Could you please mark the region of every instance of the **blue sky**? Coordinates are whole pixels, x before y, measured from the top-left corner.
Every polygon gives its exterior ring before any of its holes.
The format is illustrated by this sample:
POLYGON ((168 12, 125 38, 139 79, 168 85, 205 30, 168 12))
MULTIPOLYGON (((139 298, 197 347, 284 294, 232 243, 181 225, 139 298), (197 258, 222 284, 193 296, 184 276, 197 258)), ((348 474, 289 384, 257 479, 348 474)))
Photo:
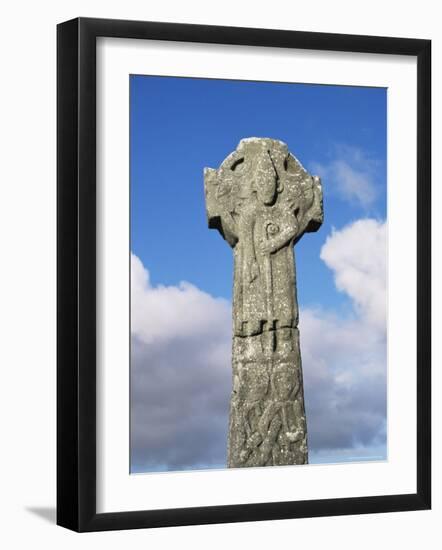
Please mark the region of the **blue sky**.
MULTIPOLYGON (((299 303, 308 325, 310 311, 317 326, 333 316, 341 328, 352 322, 370 323, 376 317, 370 296, 351 279, 350 267, 356 265, 366 274, 366 258, 358 257, 358 250, 372 243, 377 252, 386 216, 386 125, 387 89, 283 83, 272 83, 180 78, 134 75, 130 79, 130 122, 131 252, 149 276, 145 288, 151 293, 161 287, 189 292, 179 284, 186 281, 216 301, 219 297, 229 304, 232 290, 232 251, 215 230, 207 230, 203 186, 203 167, 217 168, 242 138, 254 136, 275 138, 286 142, 290 150, 311 173, 320 175, 323 181, 325 221, 319 232, 305 235, 295 249, 299 303), (336 247, 337 242, 346 243, 347 250, 354 250, 355 258, 350 258, 336 247), (355 234, 361 241, 355 244, 355 234)), ((162 363, 160 336, 157 341, 144 338, 140 376, 149 376, 147 364, 157 357, 157 365, 162 363)), ((346 447, 330 447, 325 455, 317 454, 317 462, 354 456, 349 442, 346 447)), ((159 470, 158 461, 146 457, 147 448, 133 460, 134 471, 159 470)), ((368 456, 385 456, 385 433, 372 438, 368 456)), ((203 457, 199 462, 195 458, 180 465, 178 460, 165 470, 211 466, 203 457)), ((354 436, 354 446, 364 444, 359 456, 366 456, 368 441, 354 436)), ((133 347, 142 346, 142 326, 139 334, 133 334, 133 347)), ((190 345, 191 334, 186 344, 180 332, 176 345, 190 345)), ((384 363, 382 345, 377 360, 384 363)), ((223 413, 218 411, 217 418, 222 425, 223 413)), ((142 401, 144 395, 138 394, 134 400, 142 401)), ((330 373, 338 368, 329 363, 330 373)))
POLYGON ((340 147, 351 147, 368 155, 365 163, 377 162, 375 177, 380 190, 377 200, 366 206, 333 193, 325 184, 325 221, 320 233, 307 235, 296 248, 298 279, 309 281, 309 285, 298 285, 300 305, 314 303, 336 305, 342 298, 335 293, 327 268, 316 262, 320 248, 332 227, 341 227, 350 220, 366 215, 385 219, 386 89, 197 79, 131 76, 131 249, 150 269, 153 283, 176 284, 182 279, 190 281, 214 295, 231 298, 232 252, 214 232, 206 230, 203 184, 203 166, 217 168, 244 136, 273 137, 286 142, 292 152, 306 168, 312 170, 317 164, 326 165, 335 157, 340 147))

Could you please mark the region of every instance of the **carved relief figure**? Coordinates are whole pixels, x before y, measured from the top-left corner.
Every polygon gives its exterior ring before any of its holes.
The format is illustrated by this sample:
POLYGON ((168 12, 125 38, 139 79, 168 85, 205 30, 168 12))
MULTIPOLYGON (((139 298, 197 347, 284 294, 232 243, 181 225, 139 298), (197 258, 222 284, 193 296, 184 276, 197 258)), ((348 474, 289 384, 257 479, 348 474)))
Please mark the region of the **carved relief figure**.
POLYGON ((266 138, 248 138, 241 141, 235 151, 225 159, 218 170, 205 169, 205 186, 206 204, 209 227, 217 229, 234 250, 233 320, 233 370, 234 380, 231 405, 228 462, 231 467, 307 463, 306 427, 299 342, 294 253, 293 246, 305 232, 315 231, 320 227, 323 217, 322 192, 319 178, 311 176, 289 152, 286 143, 266 138))

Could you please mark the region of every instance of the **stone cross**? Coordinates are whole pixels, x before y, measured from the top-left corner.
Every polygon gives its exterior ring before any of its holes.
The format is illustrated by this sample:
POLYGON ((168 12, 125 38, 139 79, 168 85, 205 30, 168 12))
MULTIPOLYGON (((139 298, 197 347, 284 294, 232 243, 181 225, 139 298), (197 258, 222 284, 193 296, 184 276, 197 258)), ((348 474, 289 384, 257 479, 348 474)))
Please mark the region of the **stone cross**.
POLYGON ((307 433, 298 325, 298 307, 296 293, 296 279, 293 247, 304 233, 318 230, 323 220, 322 190, 319 177, 310 175, 289 151, 285 142, 267 138, 248 138, 240 141, 237 149, 226 158, 217 170, 206 167, 204 174, 206 206, 209 227, 217 229, 233 249, 234 258, 232 363, 233 373, 228 442, 228 467, 236 467, 303 464, 308 463, 307 433))

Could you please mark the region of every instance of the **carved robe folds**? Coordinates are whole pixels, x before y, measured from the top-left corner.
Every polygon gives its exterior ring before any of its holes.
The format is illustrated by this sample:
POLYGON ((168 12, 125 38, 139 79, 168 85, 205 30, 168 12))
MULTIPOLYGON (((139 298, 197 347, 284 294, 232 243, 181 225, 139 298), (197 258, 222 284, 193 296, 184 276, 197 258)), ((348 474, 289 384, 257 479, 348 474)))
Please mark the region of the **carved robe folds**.
POLYGON ((299 464, 308 463, 307 436, 299 340, 294 253, 293 247, 305 232, 317 231, 323 221, 322 191, 319 178, 310 176, 296 158, 290 154, 286 144, 280 141, 266 138, 250 138, 241 140, 236 150, 225 159, 218 170, 205 169, 205 185, 206 205, 209 227, 217 229, 234 250, 233 331, 233 386, 231 400, 228 451, 228 467, 299 464))

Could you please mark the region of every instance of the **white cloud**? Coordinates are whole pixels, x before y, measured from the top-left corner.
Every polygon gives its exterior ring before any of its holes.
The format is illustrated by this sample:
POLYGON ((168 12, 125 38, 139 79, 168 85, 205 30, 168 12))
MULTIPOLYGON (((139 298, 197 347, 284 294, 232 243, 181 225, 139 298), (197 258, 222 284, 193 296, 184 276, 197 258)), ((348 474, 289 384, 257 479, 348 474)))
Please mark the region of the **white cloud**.
POLYGON ((386 308, 386 278, 387 274, 386 263, 387 259, 386 250, 386 223, 370 219, 361 219, 339 231, 333 230, 332 234, 328 237, 321 251, 321 258, 334 273, 336 287, 350 296, 363 319, 381 329, 385 328, 386 308))
POLYGON ((184 338, 200 333, 201 335, 218 331, 222 327, 230 324, 231 314, 229 301, 219 298, 215 298, 187 282, 180 282, 178 286, 163 286, 151 287, 149 273, 143 265, 139 258, 131 254, 131 327, 132 333, 147 344, 154 342, 161 342, 179 337, 184 338))
POLYGON ((227 417, 230 394, 231 368, 231 308, 228 301, 214 297, 183 281, 177 286, 160 286, 154 287, 150 284, 149 273, 136 256, 131 256, 131 455, 133 468, 138 471, 146 471, 158 469, 179 469, 195 467, 199 464, 218 466, 226 462, 227 417))
MULTIPOLYGON (((231 381, 231 305, 225 300, 216 298, 188 283, 165 287, 151 287, 148 272, 136 256, 132 256, 132 361, 131 366, 132 462, 137 470, 197 468, 200 464, 218 466, 225 463, 228 415, 231 381)), ((335 312, 308 308, 300 311, 300 328, 309 442, 312 457, 349 457, 373 453, 378 455, 385 445, 386 383, 386 337, 385 314, 386 280, 386 225, 375 220, 365 219, 333 232, 326 240, 320 257, 333 272, 337 288, 349 296, 354 306, 354 314, 344 319, 335 312)))
POLYGON ((351 203, 355 203, 367 208, 373 204, 378 195, 378 188, 376 182, 378 167, 378 162, 366 154, 360 149, 354 147, 344 146, 335 147, 335 158, 328 163, 315 163, 311 165, 312 170, 320 176, 324 181, 324 186, 326 191, 330 191, 335 193, 343 199, 351 203))
POLYGON ((304 369, 306 400, 311 447, 322 454, 333 452, 338 448, 345 454, 354 455, 348 450, 354 447, 379 446, 385 442, 386 388, 386 223, 364 218, 330 234, 321 250, 321 258, 333 272, 337 288, 345 293, 352 299, 355 315, 348 318, 341 318, 335 314, 320 310, 304 309, 300 314, 301 345, 304 369))
POLYGON ((314 451, 327 451, 339 449, 346 451, 356 446, 365 446, 378 445, 385 440, 384 430, 386 409, 386 357, 385 334, 374 330, 372 325, 359 318, 344 320, 321 311, 307 309, 300 312, 300 322, 301 344, 310 448, 314 451))

